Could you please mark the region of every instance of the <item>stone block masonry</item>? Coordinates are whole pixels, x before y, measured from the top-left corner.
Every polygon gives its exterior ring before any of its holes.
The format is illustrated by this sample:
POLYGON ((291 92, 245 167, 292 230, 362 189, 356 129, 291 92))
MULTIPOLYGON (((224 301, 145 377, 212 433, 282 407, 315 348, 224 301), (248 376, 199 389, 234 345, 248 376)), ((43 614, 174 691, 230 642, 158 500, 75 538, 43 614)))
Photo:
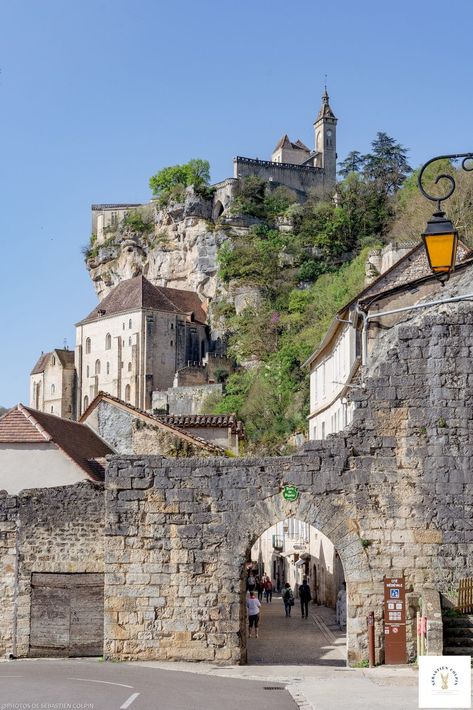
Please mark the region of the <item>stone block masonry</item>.
POLYGON ((205 660, 220 663, 244 663, 246 659, 246 634, 244 620, 244 568, 252 544, 268 527, 291 515, 316 527, 331 539, 340 555, 347 583, 348 607, 347 630, 349 663, 366 658, 366 614, 375 611, 377 661, 383 658, 382 629, 383 577, 405 574, 409 605, 408 644, 410 657, 414 656, 416 599, 427 589, 448 592, 461 577, 473 575, 473 485, 470 471, 473 448, 473 311, 470 304, 453 304, 440 312, 428 312, 391 331, 364 392, 358 391, 358 407, 350 429, 323 442, 310 442, 294 457, 238 460, 221 459, 172 461, 155 456, 115 458, 109 463, 106 486, 105 655, 119 659, 205 660), (280 491, 283 483, 297 484, 301 494, 296 502, 285 502, 280 491))
POLYGON ((0 655, 21 657, 29 654, 31 603, 31 579, 33 573, 103 573, 103 548, 104 500, 103 487, 86 482, 71 486, 23 491, 17 497, 0 492, 0 592, 2 600, 2 611, 0 615, 0 655))

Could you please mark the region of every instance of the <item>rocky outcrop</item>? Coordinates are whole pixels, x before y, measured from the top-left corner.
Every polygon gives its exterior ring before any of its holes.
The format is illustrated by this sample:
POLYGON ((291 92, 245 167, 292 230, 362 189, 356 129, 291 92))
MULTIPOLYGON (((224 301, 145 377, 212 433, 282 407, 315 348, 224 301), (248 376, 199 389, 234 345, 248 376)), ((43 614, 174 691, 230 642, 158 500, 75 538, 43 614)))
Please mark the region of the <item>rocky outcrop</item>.
POLYGON ((121 281, 143 273, 153 284, 196 291, 204 299, 214 299, 217 289, 217 250, 232 229, 219 210, 218 216, 212 216, 215 211, 215 199, 205 199, 196 194, 192 188, 187 188, 185 201, 181 203, 172 203, 164 209, 152 208, 153 221, 149 228, 141 231, 135 231, 123 222, 117 225, 114 233, 108 233, 105 241, 94 249, 93 255, 86 260, 87 267, 97 293, 101 300, 121 281))

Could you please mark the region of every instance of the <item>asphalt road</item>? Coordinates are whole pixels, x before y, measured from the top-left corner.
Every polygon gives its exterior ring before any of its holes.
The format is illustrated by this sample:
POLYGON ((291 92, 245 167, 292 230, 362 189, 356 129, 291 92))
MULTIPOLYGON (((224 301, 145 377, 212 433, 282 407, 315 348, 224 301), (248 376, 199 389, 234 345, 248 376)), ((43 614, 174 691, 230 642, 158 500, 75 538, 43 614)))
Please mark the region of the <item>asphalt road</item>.
POLYGON ((0 663, 0 710, 128 710, 233 710, 239 710, 246 707, 256 707, 260 710, 296 710, 297 706, 289 693, 279 683, 227 678, 219 678, 206 675, 144 667, 126 663, 112 663, 95 660, 35 660, 31 659, 0 663))

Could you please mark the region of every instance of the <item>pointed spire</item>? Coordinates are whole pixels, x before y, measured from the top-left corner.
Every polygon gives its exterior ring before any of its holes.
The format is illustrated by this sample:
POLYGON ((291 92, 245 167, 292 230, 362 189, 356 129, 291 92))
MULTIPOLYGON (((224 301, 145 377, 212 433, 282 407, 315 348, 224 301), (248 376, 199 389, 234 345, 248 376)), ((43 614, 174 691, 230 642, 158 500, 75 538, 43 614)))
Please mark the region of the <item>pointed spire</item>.
POLYGON ((326 83, 324 87, 324 92, 322 96, 322 105, 316 118, 316 122, 324 118, 331 118, 335 119, 335 116, 330 106, 329 101, 329 97, 326 83))

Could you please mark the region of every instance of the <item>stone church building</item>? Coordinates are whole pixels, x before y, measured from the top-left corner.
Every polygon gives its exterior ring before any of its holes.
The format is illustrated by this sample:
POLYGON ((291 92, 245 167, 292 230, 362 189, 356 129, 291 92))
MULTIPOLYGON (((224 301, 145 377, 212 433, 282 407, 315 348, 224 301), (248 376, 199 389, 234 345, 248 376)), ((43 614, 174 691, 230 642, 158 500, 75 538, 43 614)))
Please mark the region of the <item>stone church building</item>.
POLYGON ((75 367, 77 372, 77 410, 79 417, 99 391, 104 391, 144 410, 151 408, 153 390, 161 390, 172 386, 176 371, 189 362, 200 362, 208 351, 207 315, 203 304, 194 292, 155 286, 142 275, 119 283, 96 307, 88 316, 77 324, 75 367))
POLYGON ((171 389, 176 371, 191 363, 201 363, 209 350, 206 306, 195 292, 155 286, 141 275, 121 282, 82 320, 76 326, 76 351, 58 350, 41 355, 30 376, 30 407, 67 418, 79 418, 100 391, 107 393, 144 410, 152 408, 152 391, 171 389))

